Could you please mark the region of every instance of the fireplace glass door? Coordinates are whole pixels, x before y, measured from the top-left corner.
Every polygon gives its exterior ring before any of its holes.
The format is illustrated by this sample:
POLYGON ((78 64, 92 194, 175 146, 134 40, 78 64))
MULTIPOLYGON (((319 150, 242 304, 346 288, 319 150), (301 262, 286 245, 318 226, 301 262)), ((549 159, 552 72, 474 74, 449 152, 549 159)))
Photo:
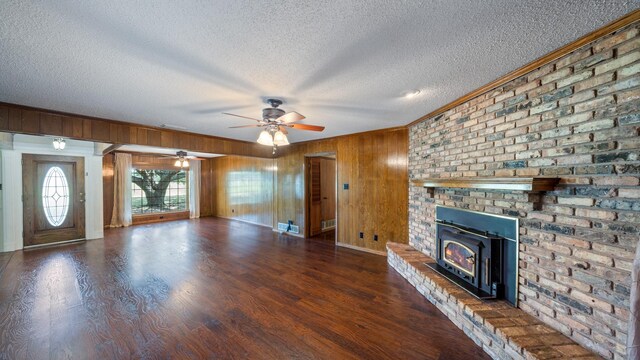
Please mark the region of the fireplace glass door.
POLYGON ((443 257, 444 261, 472 277, 475 277, 475 273, 476 253, 468 247, 458 242, 449 240, 444 240, 443 244, 444 252, 443 257))

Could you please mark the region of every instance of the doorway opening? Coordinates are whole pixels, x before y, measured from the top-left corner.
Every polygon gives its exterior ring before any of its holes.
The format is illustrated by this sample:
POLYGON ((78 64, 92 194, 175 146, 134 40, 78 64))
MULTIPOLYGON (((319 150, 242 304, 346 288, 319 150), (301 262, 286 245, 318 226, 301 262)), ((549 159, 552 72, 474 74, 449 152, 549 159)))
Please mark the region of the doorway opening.
POLYGON ((312 237, 329 241, 336 242, 337 218, 337 163, 335 153, 322 153, 305 156, 305 212, 306 216, 305 237, 312 237))

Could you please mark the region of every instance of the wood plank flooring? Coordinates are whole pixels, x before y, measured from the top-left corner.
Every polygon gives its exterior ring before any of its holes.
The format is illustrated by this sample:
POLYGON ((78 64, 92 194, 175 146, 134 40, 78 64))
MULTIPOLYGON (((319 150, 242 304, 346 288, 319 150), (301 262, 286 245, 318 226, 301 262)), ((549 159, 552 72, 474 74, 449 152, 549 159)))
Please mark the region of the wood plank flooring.
POLYGON ((281 236, 267 228, 218 218, 204 218, 107 230, 104 239, 1 255, 0 269, 0 359, 167 359, 488 359, 487 355, 387 265, 384 257, 337 247, 328 241, 281 236))

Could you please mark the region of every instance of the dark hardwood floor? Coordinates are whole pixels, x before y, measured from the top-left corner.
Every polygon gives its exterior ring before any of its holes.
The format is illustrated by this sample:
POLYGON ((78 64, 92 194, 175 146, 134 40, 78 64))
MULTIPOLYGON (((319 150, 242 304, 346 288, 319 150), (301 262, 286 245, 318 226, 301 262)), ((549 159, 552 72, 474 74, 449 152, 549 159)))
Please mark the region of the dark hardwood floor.
POLYGON ((293 359, 484 359, 489 357, 389 266, 384 257, 342 248, 324 240, 283 237, 267 228, 216 218, 204 218, 108 230, 103 240, 18 252, 0 257, 0 292, 0 359, 97 359, 164 358, 195 359, 210 358, 293 359))

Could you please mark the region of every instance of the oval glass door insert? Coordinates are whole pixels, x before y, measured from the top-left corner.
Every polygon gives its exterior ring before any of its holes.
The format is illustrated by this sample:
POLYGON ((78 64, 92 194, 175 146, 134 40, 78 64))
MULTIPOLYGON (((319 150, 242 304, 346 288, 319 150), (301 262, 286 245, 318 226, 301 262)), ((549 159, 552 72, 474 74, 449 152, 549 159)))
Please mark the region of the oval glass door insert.
POLYGON ((69 186, 65 175, 60 167, 54 166, 48 170, 44 178, 42 193, 42 197, 44 212, 47 219, 51 225, 56 227, 61 225, 64 221, 67 215, 69 207, 69 186))

